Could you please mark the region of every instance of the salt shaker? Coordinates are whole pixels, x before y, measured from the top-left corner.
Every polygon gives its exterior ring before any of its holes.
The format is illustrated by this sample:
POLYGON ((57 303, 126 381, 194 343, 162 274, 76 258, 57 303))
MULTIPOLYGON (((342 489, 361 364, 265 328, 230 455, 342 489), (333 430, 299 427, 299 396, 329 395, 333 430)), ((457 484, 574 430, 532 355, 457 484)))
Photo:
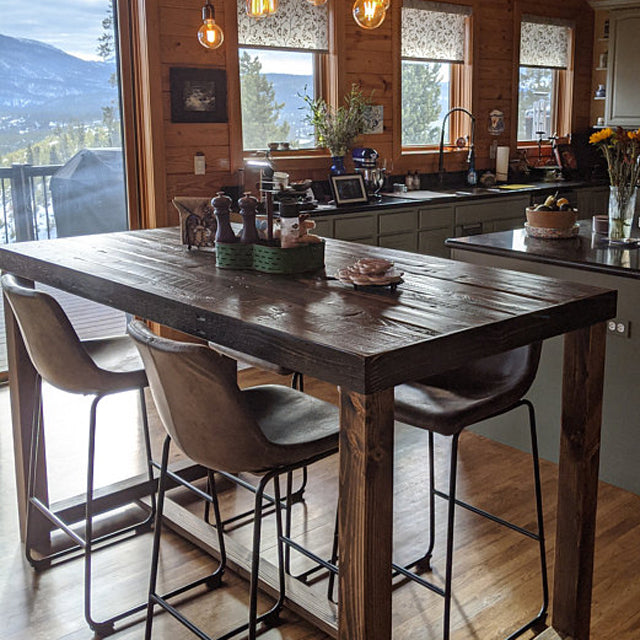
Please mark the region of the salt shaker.
POLYGON ((231 226, 230 219, 230 212, 231 198, 222 192, 218 192, 215 198, 212 199, 212 204, 214 208, 214 212, 217 222, 217 226, 215 242, 224 243, 236 243, 238 240, 235 235, 231 226))
POLYGON ((253 244, 258 243, 259 239, 256 227, 256 211, 258 203, 257 199, 249 192, 245 192, 243 197, 239 199, 238 204, 240 208, 240 214, 243 220, 243 227, 240 242, 244 244, 253 244))

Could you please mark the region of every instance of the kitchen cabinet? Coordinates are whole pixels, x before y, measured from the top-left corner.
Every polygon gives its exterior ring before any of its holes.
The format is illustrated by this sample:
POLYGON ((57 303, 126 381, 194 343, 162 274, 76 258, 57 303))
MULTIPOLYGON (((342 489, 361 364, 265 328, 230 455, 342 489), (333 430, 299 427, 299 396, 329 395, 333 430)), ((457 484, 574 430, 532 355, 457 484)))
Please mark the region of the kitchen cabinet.
POLYGON ((514 196, 503 196, 460 204, 455 206, 455 236, 465 236, 515 228, 522 225, 524 221, 525 209, 530 205, 531 197, 528 193, 514 196))
POLYGON ((577 201, 578 215, 580 219, 588 219, 595 215, 608 215, 609 187, 607 184, 606 186, 586 187, 577 191, 577 201))
POLYGON ((637 71, 638 57, 638 33, 640 33, 640 7, 630 9, 610 11, 609 43, 606 104, 605 109, 605 120, 608 125, 628 127, 640 127, 640 91, 638 91, 637 71))

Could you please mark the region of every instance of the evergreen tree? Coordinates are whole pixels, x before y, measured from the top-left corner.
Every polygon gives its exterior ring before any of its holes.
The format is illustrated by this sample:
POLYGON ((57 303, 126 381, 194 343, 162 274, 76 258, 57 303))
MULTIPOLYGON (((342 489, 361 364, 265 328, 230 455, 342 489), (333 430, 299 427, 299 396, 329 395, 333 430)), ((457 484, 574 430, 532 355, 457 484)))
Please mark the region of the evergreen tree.
POLYGON ((262 66, 257 56, 253 58, 244 50, 240 59, 241 106, 242 110, 243 143, 244 149, 265 149, 268 142, 288 140, 290 125, 286 122, 278 124, 279 114, 285 104, 278 104, 275 99, 275 91, 272 84, 262 72, 262 66))
POLYGON ((402 61, 402 145, 416 145, 439 144, 440 121, 442 117, 440 103, 440 82, 441 64, 437 63, 424 64, 402 61))

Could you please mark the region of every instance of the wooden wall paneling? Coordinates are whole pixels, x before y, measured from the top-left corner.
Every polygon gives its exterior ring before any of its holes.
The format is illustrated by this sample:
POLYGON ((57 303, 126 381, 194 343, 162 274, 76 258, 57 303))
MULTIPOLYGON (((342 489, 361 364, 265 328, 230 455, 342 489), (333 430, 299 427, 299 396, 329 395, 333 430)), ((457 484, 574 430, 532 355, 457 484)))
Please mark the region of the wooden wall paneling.
MULTIPOLYGON (((144 226, 162 226, 175 219, 170 200, 174 194, 207 193, 224 185, 237 185, 242 164, 241 117, 240 111, 235 0, 213 0, 218 21, 225 33, 225 42, 219 50, 207 51, 200 46, 195 35, 200 22, 202 0, 138 0, 136 4, 143 18, 139 26, 141 58, 137 66, 143 79, 141 127, 144 134, 143 155, 146 193, 141 194, 144 226), (170 123, 168 78, 170 66, 210 66, 226 69, 229 122, 223 125, 170 123), (193 176, 193 152, 205 151, 208 170, 205 176, 193 176)), ((550 0, 448 0, 472 7, 472 109, 477 119, 476 138, 476 162, 479 169, 492 168, 496 162, 488 157, 493 138, 486 132, 489 110, 498 108, 504 111, 507 130, 497 142, 516 148, 519 22, 522 12, 569 18, 576 23, 575 66, 572 81, 574 97, 572 111, 573 130, 584 128, 590 124, 593 11, 585 0, 567 0, 561 4, 550 0)), ((437 153, 401 154, 400 30, 401 2, 392 2, 385 21, 379 29, 367 32, 356 25, 351 14, 352 0, 329 0, 333 9, 330 20, 330 66, 335 68, 326 81, 328 93, 341 101, 353 82, 358 83, 365 94, 373 93, 373 102, 384 106, 384 134, 360 137, 359 144, 375 147, 382 157, 392 161, 390 168, 395 174, 415 169, 424 172, 437 172, 437 153)), ((306 178, 325 179, 329 164, 327 153, 277 158, 278 168, 291 174, 292 179, 306 178)), ((449 171, 464 169, 466 153, 447 153, 446 166, 449 171)))

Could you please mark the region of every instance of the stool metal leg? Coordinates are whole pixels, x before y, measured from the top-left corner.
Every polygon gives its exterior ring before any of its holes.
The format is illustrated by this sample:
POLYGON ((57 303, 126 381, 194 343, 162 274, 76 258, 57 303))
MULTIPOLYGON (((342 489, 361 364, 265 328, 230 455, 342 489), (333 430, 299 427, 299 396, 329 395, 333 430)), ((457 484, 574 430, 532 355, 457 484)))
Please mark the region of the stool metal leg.
POLYGON ((447 536, 444 599, 443 630, 443 640, 449 640, 450 636, 450 619, 452 592, 453 554, 455 512, 456 502, 457 469, 458 447, 459 434, 455 434, 452 438, 450 464, 449 493, 447 523, 447 536))

